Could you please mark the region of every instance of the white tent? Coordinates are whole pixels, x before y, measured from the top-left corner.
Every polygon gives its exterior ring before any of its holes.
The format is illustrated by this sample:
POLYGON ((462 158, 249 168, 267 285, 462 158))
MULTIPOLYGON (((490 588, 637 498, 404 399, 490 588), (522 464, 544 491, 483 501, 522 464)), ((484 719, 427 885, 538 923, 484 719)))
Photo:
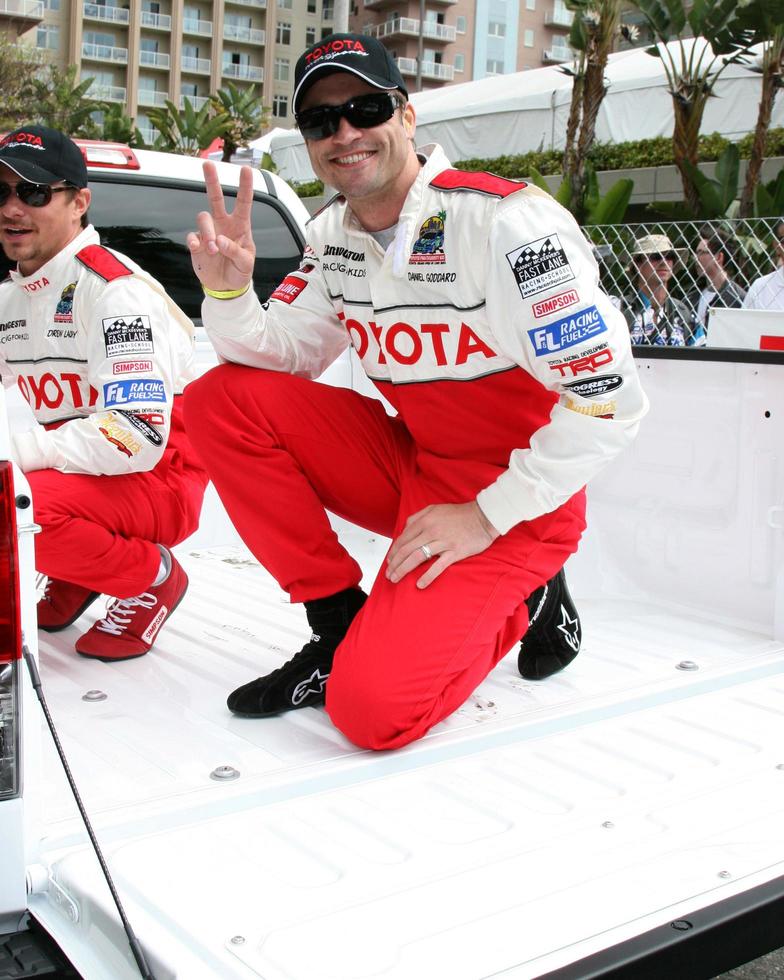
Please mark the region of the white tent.
MULTIPOLYGON (((518 154, 537 149, 563 149, 571 92, 571 78, 554 66, 469 82, 413 94, 412 102, 417 112, 417 144, 439 142, 452 160, 518 154)), ((639 48, 611 54, 606 74, 609 86, 597 120, 596 139, 601 142, 622 142, 673 134, 672 105, 661 60, 639 48)), ((728 66, 716 87, 716 97, 708 100, 701 132, 718 132, 730 139, 738 139, 754 127, 761 90, 760 76, 739 65, 728 66)), ((273 139, 271 154, 281 176, 290 180, 302 181, 314 179, 302 138, 297 131, 288 131, 273 139)), ((784 98, 776 101, 772 126, 784 125, 784 98)), ((684 41, 687 46, 705 41, 684 41)))
MULTIPOLYGON (((260 165, 264 154, 270 152, 272 140, 281 135, 287 135, 289 131, 279 127, 275 127, 251 142, 245 147, 240 147, 232 157, 231 162, 250 165, 256 168, 260 165)), ((208 154, 209 159, 218 161, 222 159, 222 150, 218 150, 208 154)))

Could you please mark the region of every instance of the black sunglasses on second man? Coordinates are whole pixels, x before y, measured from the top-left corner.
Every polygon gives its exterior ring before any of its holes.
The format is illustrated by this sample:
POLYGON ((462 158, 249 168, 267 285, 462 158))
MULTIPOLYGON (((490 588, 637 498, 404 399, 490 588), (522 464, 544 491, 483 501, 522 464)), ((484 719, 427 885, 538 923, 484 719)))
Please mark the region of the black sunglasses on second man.
POLYGON ((401 103, 397 97, 389 91, 358 96, 340 105, 324 105, 305 110, 295 115, 298 128, 306 140, 321 140, 337 133, 342 118, 346 118, 353 127, 363 129, 376 127, 388 121, 401 103))
POLYGON ((36 208, 44 207, 49 204, 54 193, 75 189, 69 186, 59 187, 53 187, 47 184, 39 184, 27 181, 21 181, 14 185, 4 182, 0 182, 0 206, 4 206, 13 193, 24 204, 36 208))

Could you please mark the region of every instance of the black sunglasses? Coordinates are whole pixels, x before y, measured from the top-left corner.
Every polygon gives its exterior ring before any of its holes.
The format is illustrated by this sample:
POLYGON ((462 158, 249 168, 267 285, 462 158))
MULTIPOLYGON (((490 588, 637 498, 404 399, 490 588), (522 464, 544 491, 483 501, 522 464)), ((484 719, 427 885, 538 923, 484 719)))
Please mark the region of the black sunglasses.
POLYGON ((295 118, 299 129, 306 140, 321 140, 337 133, 342 118, 346 118, 353 127, 363 129, 376 127, 388 121, 401 103, 391 92, 381 92, 358 96, 340 105, 333 106, 327 105, 314 107, 296 114, 295 118))
POLYGON ((54 193, 75 189, 71 186, 53 187, 47 184, 41 184, 25 181, 20 181, 15 186, 4 182, 0 182, 0 206, 5 205, 13 193, 24 204, 36 208, 44 207, 49 204, 54 193))

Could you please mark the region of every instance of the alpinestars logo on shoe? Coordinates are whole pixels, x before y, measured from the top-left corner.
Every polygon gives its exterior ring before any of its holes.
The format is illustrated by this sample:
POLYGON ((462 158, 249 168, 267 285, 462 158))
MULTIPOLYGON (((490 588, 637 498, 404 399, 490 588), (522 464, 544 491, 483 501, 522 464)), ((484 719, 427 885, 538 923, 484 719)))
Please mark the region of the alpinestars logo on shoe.
POLYGON ((577 653, 580 649, 579 630, 580 629, 578 616, 571 618, 565 606, 561 605, 562 621, 558 624, 557 628, 563 635, 569 647, 577 653))
POLYGON ((295 708, 302 704, 307 696, 311 694, 316 695, 322 695, 329 675, 329 671, 323 672, 318 666, 309 677, 296 685, 292 693, 291 702, 295 708))

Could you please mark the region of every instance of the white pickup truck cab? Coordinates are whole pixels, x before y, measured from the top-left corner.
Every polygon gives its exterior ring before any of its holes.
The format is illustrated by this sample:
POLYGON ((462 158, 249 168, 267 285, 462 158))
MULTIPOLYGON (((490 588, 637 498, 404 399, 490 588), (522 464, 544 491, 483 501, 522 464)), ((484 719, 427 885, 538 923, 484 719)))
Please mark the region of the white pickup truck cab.
MULTIPOLYGON (((84 980, 129 980, 141 976, 46 730, 21 655, 22 637, 38 663, 50 710, 129 919, 156 980, 471 980, 708 978, 784 943, 784 354, 664 348, 637 350, 637 365, 652 405, 635 444, 589 487, 589 529, 566 571, 583 618, 584 649, 567 671, 536 684, 518 676, 514 650, 458 711, 417 743, 390 754, 358 750, 335 730, 322 710, 309 708, 261 721, 231 716, 224 703, 229 690, 279 665, 308 638, 306 619, 243 546, 212 495, 198 534, 177 549, 192 586, 150 655, 110 665, 76 656, 72 645, 89 618, 58 634, 36 633, 34 557, 35 505, 20 471, 0 462, 0 933, 44 928, 84 980)), ((371 581, 389 543, 336 520, 339 532, 371 581)), ((8 456, 7 411, 0 398, 0 461, 8 456)), ((347 359, 331 380, 355 384, 358 369, 347 359)))

